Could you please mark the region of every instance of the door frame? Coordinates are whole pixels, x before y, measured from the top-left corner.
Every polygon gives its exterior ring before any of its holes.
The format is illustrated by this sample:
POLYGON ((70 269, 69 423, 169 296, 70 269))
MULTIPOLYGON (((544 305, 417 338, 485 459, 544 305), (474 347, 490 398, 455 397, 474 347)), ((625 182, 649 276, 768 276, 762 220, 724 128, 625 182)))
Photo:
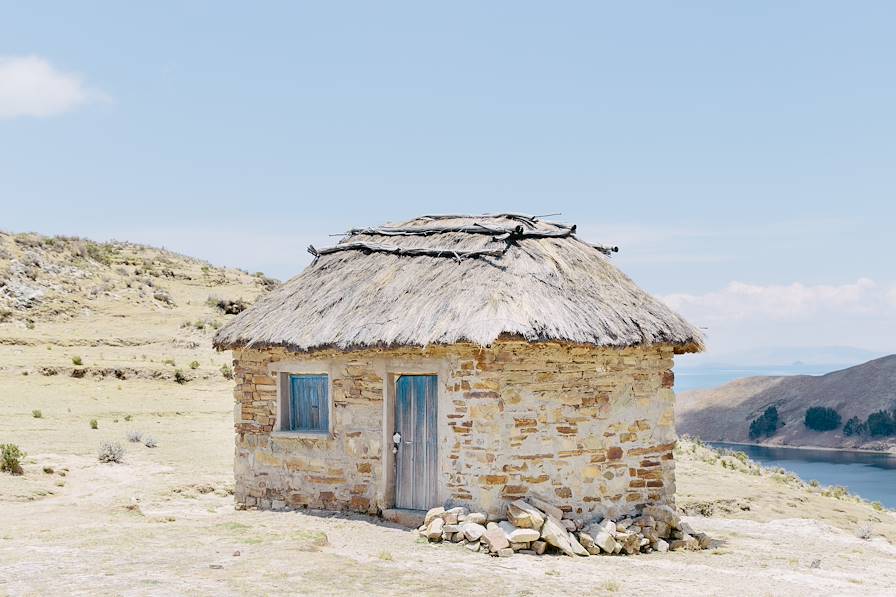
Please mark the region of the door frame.
POLYGON ((383 468, 382 472, 383 484, 383 502, 386 508, 395 508, 396 480, 396 460, 392 450, 392 436, 395 430, 396 380, 403 375, 432 375, 436 377, 437 389, 437 432, 436 443, 438 447, 437 468, 437 496, 440 503, 446 499, 445 490, 443 460, 443 441, 446 432, 444 428, 446 419, 443 414, 445 406, 445 384, 449 373, 447 365, 443 360, 433 359, 409 359, 405 360, 385 362, 382 374, 383 384, 383 468))

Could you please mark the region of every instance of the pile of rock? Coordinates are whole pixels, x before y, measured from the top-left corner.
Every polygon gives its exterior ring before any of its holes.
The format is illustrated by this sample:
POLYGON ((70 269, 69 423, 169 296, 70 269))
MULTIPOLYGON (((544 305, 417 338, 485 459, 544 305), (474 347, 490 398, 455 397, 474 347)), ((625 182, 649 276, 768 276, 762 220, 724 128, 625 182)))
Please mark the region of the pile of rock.
POLYGON ((537 555, 548 553, 560 553, 572 556, 584 556, 604 554, 632 554, 681 550, 696 550, 708 548, 712 542, 706 534, 696 532, 669 506, 646 506, 637 515, 620 517, 615 520, 609 517, 588 522, 580 518, 570 518, 560 509, 542 500, 530 497, 526 500, 517 500, 507 505, 506 520, 488 520, 486 513, 470 512, 464 506, 447 509, 440 507, 429 510, 417 532, 431 542, 449 542, 462 544, 469 550, 503 557, 519 553, 537 555))

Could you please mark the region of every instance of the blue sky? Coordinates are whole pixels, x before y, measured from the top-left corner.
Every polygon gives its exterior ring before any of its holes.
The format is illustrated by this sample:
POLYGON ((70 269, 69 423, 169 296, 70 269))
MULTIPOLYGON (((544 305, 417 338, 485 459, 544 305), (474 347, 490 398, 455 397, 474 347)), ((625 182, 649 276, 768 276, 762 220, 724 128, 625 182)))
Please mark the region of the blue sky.
POLYGON ((851 345, 883 351, 896 351, 895 183, 896 171, 896 36, 896 4, 811 2, 475 3, 261 3, 257 6, 222 3, 0 2, 0 228, 141 241, 286 279, 307 264, 306 245, 332 243, 328 235, 354 226, 400 220, 422 213, 515 211, 536 214, 560 212, 590 240, 623 247, 615 262, 643 286, 707 329, 714 354, 763 345, 851 345))

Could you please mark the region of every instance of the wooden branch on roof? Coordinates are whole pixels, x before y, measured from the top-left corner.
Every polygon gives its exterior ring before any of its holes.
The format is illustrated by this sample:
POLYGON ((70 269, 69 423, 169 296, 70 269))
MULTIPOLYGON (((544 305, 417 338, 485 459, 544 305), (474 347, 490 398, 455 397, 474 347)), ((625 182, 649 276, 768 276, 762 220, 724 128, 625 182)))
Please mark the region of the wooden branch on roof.
POLYGON ((362 228, 348 230, 349 235, 363 234, 389 236, 427 236, 435 234, 448 233, 461 233, 498 235, 507 233, 512 231, 512 229, 494 227, 478 224, 470 226, 428 227, 409 227, 405 228, 395 227, 362 228))
POLYGON ((619 253, 619 246, 606 246, 593 244, 589 246, 591 246, 605 255, 610 256, 614 253, 619 253))
POLYGON ((511 228, 495 227, 479 224, 475 224, 471 226, 432 227, 388 227, 353 229, 348 231, 349 235, 409 236, 428 236, 436 234, 453 233, 482 234, 495 236, 496 240, 512 240, 530 238, 566 238, 572 236, 576 229, 575 225, 554 231, 534 230, 526 230, 522 225, 511 228))
POLYGON ((308 252, 316 257, 343 251, 357 250, 369 253, 375 252, 409 256, 426 256, 451 258, 459 260, 467 258, 488 257, 501 257, 507 250, 507 245, 503 249, 483 250, 462 250, 427 248, 423 247, 417 248, 408 248, 375 243, 351 242, 317 250, 313 245, 309 245, 308 252))
POLYGON ((534 227, 539 220, 535 217, 522 214, 506 213, 502 213, 498 214, 486 214, 482 216, 463 215, 455 214, 429 215, 421 216, 421 219, 425 218, 435 220, 444 219, 473 218, 477 217, 502 218, 516 220, 524 223, 530 227, 534 227))

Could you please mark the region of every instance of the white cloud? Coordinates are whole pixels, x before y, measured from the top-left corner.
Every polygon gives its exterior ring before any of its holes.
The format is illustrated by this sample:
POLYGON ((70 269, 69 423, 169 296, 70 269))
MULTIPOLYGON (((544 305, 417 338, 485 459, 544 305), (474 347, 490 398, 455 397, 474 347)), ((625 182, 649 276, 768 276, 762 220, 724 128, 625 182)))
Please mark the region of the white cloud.
POLYGON ((862 278, 855 282, 839 285, 806 285, 798 282, 788 285, 755 285, 734 281, 721 290, 698 295, 686 294, 673 294, 662 297, 666 303, 686 316, 707 323, 757 320, 770 321, 807 321, 822 315, 866 315, 883 314, 896 305, 893 299, 894 290, 888 290, 870 279, 862 278))
POLYGON ((786 285, 760 285, 733 281, 722 289, 702 294, 670 294, 660 298, 691 322, 705 330, 709 352, 705 356, 711 360, 718 354, 763 346, 770 347, 803 346, 807 347, 852 346, 888 353, 896 351, 892 332, 896 327, 896 285, 882 284, 866 277, 853 282, 831 285, 809 285, 798 282, 786 285))
POLYGON ((56 115, 69 111, 89 102, 106 99, 106 95, 87 87, 78 75, 59 71, 43 58, 36 56, 23 56, 19 57, 0 57, 0 118, 13 118, 23 116, 43 117, 56 115))

